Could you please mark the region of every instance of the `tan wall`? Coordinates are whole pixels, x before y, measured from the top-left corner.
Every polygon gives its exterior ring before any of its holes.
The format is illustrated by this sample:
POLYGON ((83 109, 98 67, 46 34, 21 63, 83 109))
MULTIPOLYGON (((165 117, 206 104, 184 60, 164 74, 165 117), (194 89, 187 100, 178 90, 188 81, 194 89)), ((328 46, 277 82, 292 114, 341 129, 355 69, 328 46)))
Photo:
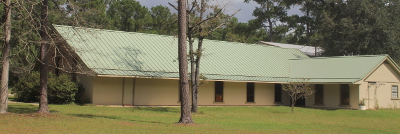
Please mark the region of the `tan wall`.
POLYGON ((367 81, 371 81, 388 82, 392 82, 399 83, 400 79, 400 78, 399 74, 395 71, 391 65, 387 63, 383 63, 373 72, 364 80, 367 81))
POLYGON ((136 79, 135 94, 135 96, 134 101, 135 105, 181 105, 178 103, 179 99, 179 82, 178 80, 160 79, 136 79))
POLYGON ((275 88, 274 86, 275 84, 260 83, 256 83, 255 86, 255 101, 257 104, 258 105, 274 105, 275 88))
POLYGON ((133 84, 136 80, 137 79, 129 78, 123 78, 123 86, 124 84, 122 91, 123 89, 123 100, 122 104, 125 105, 133 105, 134 102, 133 101, 134 91, 133 93, 134 89, 134 84, 133 84))
POLYGON ((359 86, 361 86, 357 84, 353 84, 351 85, 350 86, 350 107, 353 109, 358 109, 359 99, 360 101, 359 94, 359 86))
MULTIPOLYGON (((179 101, 178 80, 165 79, 125 78, 101 77, 97 77, 93 78, 89 77, 81 77, 82 81, 87 89, 88 95, 91 99, 93 104, 106 105, 133 105, 138 106, 145 105, 143 106, 162 105, 180 105, 179 101)), ((198 104, 201 105, 274 105, 274 84, 258 83, 255 84, 255 103, 246 103, 246 82, 224 82, 224 103, 214 102, 214 81, 209 81, 207 84, 200 86, 199 91, 198 104)))
POLYGON ((391 87, 394 85, 400 86, 400 84, 392 83, 381 83, 375 84, 364 82, 363 87, 362 93, 360 93, 360 100, 363 98, 365 98, 366 107, 369 109, 382 108, 400 108, 400 103, 398 99, 392 99, 391 96, 391 87))
POLYGON ((400 77, 396 70, 389 64, 387 63, 383 63, 365 79, 362 83, 360 87, 360 99, 365 98, 366 100, 366 105, 368 109, 379 108, 398 108, 400 107, 400 103, 398 99, 392 99, 391 96, 391 87, 394 85, 400 86, 400 77), (374 83, 368 83, 369 81, 374 83))
POLYGON ((122 91, 123 85, 122 87, 123 82, 123 78, 114 78, 100 77, 96 77, 95 79, 94 77, 93 88, 93 97, 92 102, 93 104, 106 105, 122 105, 122 91))

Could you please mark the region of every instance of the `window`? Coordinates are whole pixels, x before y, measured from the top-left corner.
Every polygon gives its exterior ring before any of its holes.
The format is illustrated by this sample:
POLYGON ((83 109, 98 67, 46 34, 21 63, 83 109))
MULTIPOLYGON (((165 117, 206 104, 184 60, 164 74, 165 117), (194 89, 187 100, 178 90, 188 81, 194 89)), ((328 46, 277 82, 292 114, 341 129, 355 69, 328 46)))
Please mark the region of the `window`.
POLYGON ((216 81, 215 84, 215 102, 223 102, 223 82, 221 81, 216 81))
POLYGON ((282 85, 280 84, 275 84, 275 102, 281 102, 281 98, 282 94, 281 96, 282 90, 282 85))
POLYGON ((399 98, 398 95, 398 86, 392 86, 392 91, 391 89, 392 93, 392 94, 391 98, 398 99, 399 98))
POLYGON ((178 91, 178 95, 179 101, 177 102, 181 102, 182 98, 181 100, 181 89, 179 87, 178 91))
POLYGON ((254 102, 254 83, 247 83, 247 102, 254 102))
POLYGON ((347 105, 351 104, 349 102, 350 99, 349 98, 350 95, 349 90, 349 85, 345 84, 341 84, 340 87, 340 105, 347 105))
POLYGON ((313 103, 318 104, 324 104, 324 99, 323 92, 324 94, 323 85, 321 84, 316 84, 315 87, 315 102, 313 103))

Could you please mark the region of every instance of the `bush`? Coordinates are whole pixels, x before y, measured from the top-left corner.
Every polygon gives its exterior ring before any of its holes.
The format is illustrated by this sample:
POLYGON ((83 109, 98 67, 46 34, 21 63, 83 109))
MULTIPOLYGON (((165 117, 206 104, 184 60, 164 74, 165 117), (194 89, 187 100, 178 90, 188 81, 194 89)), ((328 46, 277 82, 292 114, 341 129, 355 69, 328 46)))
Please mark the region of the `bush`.
MULTIPOLYGON (((48 86, 48 102, 51 104, 65 104, 69 103, 74 102, 75 96, 75 95, 78 90, 77 84, 75 84, 67 74, 63 74, 59 76, 57 76, 51 73, 49 73, 48 86)), ((39 100, 40 94, 39 73, 37 72, 32 72, 22 76, 19 80, 14 86, 13 88, 13 92, 16 96, 16 100, 18 101, 27 102, 38 102, 39 100)))
POLYGON ((18 81, 12 88, 12 93, 15 94, 15 98, 17 101, 24 102, 38 102, 40 93, 39 91, 40 87, 39 82, 39 76, 40 76, 38 72, 33 72, 31 73, 27 73, 23 74, 19 77, 18 81))

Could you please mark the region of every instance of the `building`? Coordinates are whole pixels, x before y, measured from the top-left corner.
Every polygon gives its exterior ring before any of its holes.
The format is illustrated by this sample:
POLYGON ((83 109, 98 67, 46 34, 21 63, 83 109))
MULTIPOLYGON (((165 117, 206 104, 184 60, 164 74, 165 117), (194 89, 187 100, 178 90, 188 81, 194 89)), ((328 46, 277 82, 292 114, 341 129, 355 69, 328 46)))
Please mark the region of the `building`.
POLYGON ((259 41, 257 44, 261 44, 266 45, 279 47, 286 48, 291 48, 298 49, 307 55, 311 57, 321 56, 321 54, 323 51, 324 50, 320 47, 317 47, 301 45, 287 44, 272 42, 259 41))
MULTIPOLYGON (((359 100, 366 99, 367 108, 374 108, 378 106, 382 108, 396 107, 400 105, 398 98, 398 86, 400 82, 400 75, 399 68, 388 55, 341 56, 337 57, 310 58, 297 49, 285 48, 262 45, 210 40, 204 40, 203 49, 203 55, 201 63, 201 74, 207 78, 206 83, 199 88, 198 106, 257 106, 290 105, 289 96, 281 88, 281 84, 302 79, 308 79, 312 88, 316 92, 304 100, 297 102, 301 105, 313 107, 345 108, 358 109, 359 100)), ((86 91, 86 95, 92 104, 110 105, 157 106, 169 106, 180 105, 178 85, 177 37, 169 36, 85 28, 57 25, 53 25, 63 40, 64 52, 71 53, 80 61, 79 68, 86 68, 90 73, 77 75, 86 91)))

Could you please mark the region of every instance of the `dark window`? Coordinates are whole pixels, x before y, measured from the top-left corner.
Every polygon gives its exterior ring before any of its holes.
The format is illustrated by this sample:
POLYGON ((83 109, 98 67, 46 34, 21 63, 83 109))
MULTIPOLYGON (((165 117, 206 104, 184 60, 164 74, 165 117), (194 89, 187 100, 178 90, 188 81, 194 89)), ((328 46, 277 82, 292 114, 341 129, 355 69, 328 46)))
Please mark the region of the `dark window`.
POLYGON ((247 102, 254 102, 254 97, 255 91, 254 93, 255 88, 254 87, 254 83, 247 83, 247 102))
POLYGON ((392 94, 391 98, 396 98, 397 100, 398 96, 398 86, 392 86, 392 94))
POLYGON ((275 84, 275 102, 281 102, 282 86, 281 84, 275 84))
POLYGON ((345 84, 341 84, 340 87, 340 105, 347 105, 351 104, 349 102, 350 99, 349 98, 350 95, 349 90, 349 85, 345 84))
POLYGON ((181 89, 179 88, 178 92, 179 102, 181 102, 181 96, 182 98, 181 93, 181 89))
POLYGON ((322 84, 316 84, 315 87, 315 104, 324 104, 324 99, 323 92, 324 94, 323 86, 322 84))
POLYGON ((215 102, 223 102, 223 82, 221 81, 216 81, 215 84, 215 102))

